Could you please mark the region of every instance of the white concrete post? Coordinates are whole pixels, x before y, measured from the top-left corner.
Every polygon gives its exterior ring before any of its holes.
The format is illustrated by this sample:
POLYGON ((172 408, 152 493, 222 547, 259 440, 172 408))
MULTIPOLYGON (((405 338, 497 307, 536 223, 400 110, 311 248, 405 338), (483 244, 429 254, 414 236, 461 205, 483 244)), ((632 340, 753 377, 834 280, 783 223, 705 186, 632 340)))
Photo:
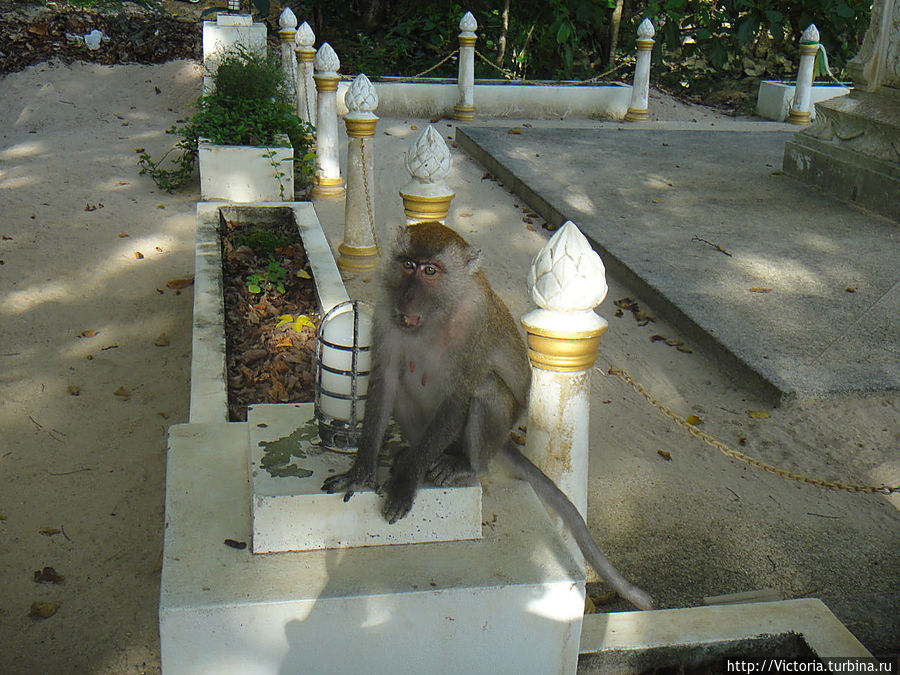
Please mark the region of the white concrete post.
POLYGON ((289 100, 293 100, 295 95, 296 65, 294 50, 294 42, 297 25, 297 19, 290 7, 285 7, 279 18, 279 36, 281 40, 280 52, 286 90, 289 100))
POLYGON ((365 273, 376 269, 378 261, 378 249, 374 226, 374 175, 373 138, 378 117, 373 113, 379 103, 376 90, 365 74, 360 74, 352 82, 345 95, 345 103, 349 111, 344 117, 348 139, 347 172, 347 193, 345 205, 345 220, 343 241, 339 246, 338 267, 343 271, 351 273, 365 273))
POLYGON ((477 22, 471 12, 466 12, 460 22, 459 27, 461 31, 458 36, 460 45, 459 52, 458 101, 454 108, 453 119, 461 121, 471 121, 475 118, 474 91, 474 66, 476 35, 477 22))
POLYGON ((400 191, 408 224, 433 220, 444 222, 449 211, 450 203, 455 193, 443 182, 452 169, 452 160, 449 148, 441 136, 430 124, 407 151, 406 166, 413 180, 400 191))
POLYGON ((636 41, 637 47, 637 57, 632 89, 631 101, 625 117, 625 121, 634 121, 645 120, 649 118, 649 87, 651 52, 654 42, 653 38, 655 30, 649 18, 645 18, 640 24, 637 31, 638 37, 636 41))
POLYGON ((788 121, 797 125, 807 125, 810 121, 810 111, 812 87, 814 76, 814 64, 816 55, 819 50, 819 32, 814 24, 810 24, 802 34, 800 44, 800 61, 793 100, 789 112, 788 121))
POLYGON ((340 173, 337 118, 337 90, 339 79, 340 62, 333 48, 327 42, 322 44, 316 54, 314 61, 315 72, 314 77, 317 93, 316 174, 311 196, 319 198, 342 197, 345 192, 345 185, 340 173))
MULTIPOLYGON (((590 385, 589 377, 601 336, 607 329, 607 321, 592 311, 607 295, 604 264, 584 236, 571 221, 567 221, 534 258, 528 276, 532 298, 539 308, 527 313, 521 320, 526 330, 532 373, 525 454, 552 479, 586 518, 587 512, 588 445, 590 385)), ((574 543, 567 530, 558 522, 562 536, 574 550, 574 543)))
POLYGON ((315 36, 308 23, 304 21, 297 30, 295 38, 295 49, 297 68, 297 74, 295 83, 296 89, 296 101, 297 115, 311 125, 315 127, 316 117, 316 90, 313 77, 315 55, 316 51, 313 46, 315 42, 315 36))

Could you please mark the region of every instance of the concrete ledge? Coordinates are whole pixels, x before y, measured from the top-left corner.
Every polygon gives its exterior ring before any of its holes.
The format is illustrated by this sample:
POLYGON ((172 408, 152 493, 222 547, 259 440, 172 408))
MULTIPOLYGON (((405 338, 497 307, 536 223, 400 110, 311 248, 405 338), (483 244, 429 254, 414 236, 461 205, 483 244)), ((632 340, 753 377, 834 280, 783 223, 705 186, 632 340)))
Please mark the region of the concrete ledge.
MULTIPOLYGON (((759 85, 756 112, 761 118, 782 122, 786 120, 792 103, 796 87, 794 83, 764 80, 759 85)), ((810 111, 810 120, 815 119, 816 114, 815 103, 848 93, 851 87, 835 85, 815 85, 811 88, 810 111)))
MULTIPOLYGON (((627 111, 631 95, 631 87, 622 83, 590 85, 570 85, 555 83, 542 83, 538 85, 522 84, 506 81, 476 80, 474 88, 475 117, 586 118, 621 120, 627 111)), ((373 81, 379 100, 377 114, 381 116, 403 116, 418 117, 451 116, 458 99, 458 86, 455 80, 439 80, 408 82, 399 78, 373 81)), ((342 80, 338 90, 338 115, 348 113, 343 99, 350 83, 342 80)))
MULTIPOLYGON (((480 481, 473 479, 468 485, 443 488, 425 484, 420 489, 412 510, 405 518, 391 526, 381 514, 384 499, 369 489, 356 492, 351 500, 345 503, 343 493, 325 494, 320 487, 329 475, 348 471, 354 455, 346 452, 336 452, 310 442, 318 430, 314 417, 314 403, 254 405, 249 410, 251 506, 253 528, 252 547, 254 553, 261 553, 477 539, 482 537, 482 493, 480 481), (272 476, 265 467, 264 459, 268 450, 293 453, 295 467, 312 473, 305 476, 272 476)), ((378 479, 382 485, 389 477, 385 466, 378 479)))
POLYGON ((760 643, 764 650, 758 657, 773 657, 777 648, 787 659, 792 656, 816 658, 870 658, 871 654, 838 620, 819 599, 797 599, 782 601, 637 612, 587 615, 584 620, 581 643, 580 669, 611 669, 645 670, 729 656, 753 656, 754 643, 760 643))
POLYGON ((166 523, 160 602, 161 666, 166 675, 215 673, 270 674, 292 672, 329 673, 515 672, 520 673, 574 672, 583 611, 584 577, 528 484, 515 481, 486 483, 484 498, 486 521, 482 540, 258 555, 224 545, 225 538, 248 543, 251 532, 247 467, 248 424, 181 424, 170 428, 167 472, 166 523))

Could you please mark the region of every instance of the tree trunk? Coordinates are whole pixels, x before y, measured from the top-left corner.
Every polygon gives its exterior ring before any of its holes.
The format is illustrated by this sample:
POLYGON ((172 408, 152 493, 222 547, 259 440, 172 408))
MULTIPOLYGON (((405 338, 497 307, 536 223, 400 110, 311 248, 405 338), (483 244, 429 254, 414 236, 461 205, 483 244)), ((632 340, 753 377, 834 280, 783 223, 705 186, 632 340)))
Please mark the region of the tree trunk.
POLYGON ((610 46, 606 65, 611 66, 615 61, 617 47, 623 9, 624 0, 616 0, 616 4, 611 16, 610 23, 610 46))
POLYGON ((504 8, 501 17, 501 33, 498 42, 498 54, 496 60, 496 65, 500 67, 504 65, 505 54, 507 43, 507 36, 509 21, 509 14, 510 0, 504 0, 504 8))

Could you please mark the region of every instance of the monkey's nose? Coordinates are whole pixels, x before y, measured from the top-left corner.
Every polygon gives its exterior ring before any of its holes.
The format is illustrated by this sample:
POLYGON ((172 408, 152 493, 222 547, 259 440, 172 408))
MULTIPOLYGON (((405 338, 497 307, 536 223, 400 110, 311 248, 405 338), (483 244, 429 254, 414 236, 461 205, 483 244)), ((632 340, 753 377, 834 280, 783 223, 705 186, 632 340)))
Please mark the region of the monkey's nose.
POLYGON ((403 315, 403 320, 406 325, 412 327, 418 325, 420 320, 420 316, 416 315, 403 315))

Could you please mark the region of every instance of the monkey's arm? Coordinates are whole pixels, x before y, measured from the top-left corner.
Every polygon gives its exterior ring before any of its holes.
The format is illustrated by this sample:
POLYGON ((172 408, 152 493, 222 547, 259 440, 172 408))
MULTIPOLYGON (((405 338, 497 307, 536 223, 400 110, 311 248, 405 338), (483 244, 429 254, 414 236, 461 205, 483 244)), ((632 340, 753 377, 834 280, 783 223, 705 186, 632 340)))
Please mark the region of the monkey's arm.
POLYGON ((653 605, 652 597, 643 590, 627 581, 617 570, 596 544, 584 520, 578 510, 556 484, 524 455, 510 438, 502 446, 501 452, 526 478, 540 498, 560 516, 573 535, 586 560, 613 588, 618 594, 640 609, 651 609, 653 605))
POLYGON ((437 409, 428 423, 420 440, 396 457, 390 481, 384 488, 387 494, 382 513, 388 522, 393 523, 406 516, 412 506, 418 488, 428 471, 443 452, 460 438, 466 423, 467 409, 463 400, 455 397, 445 400, 437 409))
POLYGON ((386 358, 387 364, 383 366, 384 360, 380 359, 375 360, 368 390, 366 412, 358 449, 353 464, 348 472, 328 477, 324 482, 321 489, 329 493, 345 490, 344 501, 348 501, 356 490, 367 487, 378 490, 377 477, 378 458, 395 399, 397 395, 398 381, 395 368, 391 367, 396 359, 386 358))

